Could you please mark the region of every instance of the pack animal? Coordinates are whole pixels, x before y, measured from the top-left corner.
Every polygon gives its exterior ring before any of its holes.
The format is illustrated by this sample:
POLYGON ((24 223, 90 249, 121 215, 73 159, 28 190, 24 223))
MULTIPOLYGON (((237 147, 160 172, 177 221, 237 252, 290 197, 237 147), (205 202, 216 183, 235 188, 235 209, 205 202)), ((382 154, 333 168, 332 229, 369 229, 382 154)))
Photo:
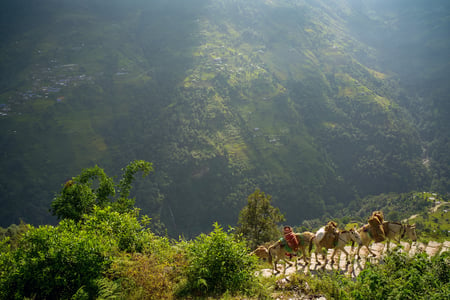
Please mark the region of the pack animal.
MULTIPOLYGON (((318 259, 318 255, 322 250, 323 248, 330 249, 334 249, 331 258, 331 264, 334 264, 334 257, 337 251, 340 250, 346 254, 346 260, 348 265, 350 262, 349 258, 349 254, 344 247, 350 242, 356 242, 360 246, 362 242, 359 233, 353 228, 349 230, 339 231, 336 233, 336 237, 333 242, 334 243, 330 243, 325 237, 321 240, 314 238, 313 242, 315 246, 315 257, 318 265, 322 264, 318 259)), ((329 259, 322 253, 323 258, 325 261, 325 266, 329 259)), ((320 234, 321 228, 316 234, 320 234)))
POLYGON ((267 248, 263 245, 261 245, 256 248, 258 249, 256 249, 250 253, 250 255, 254 255, 264 260, 269 258, 269 252, 267 248))
MULTIPOLYGON (((286 260, 286 253, 297 255, 301 252, 304 260, 305 264, 309 263, 307 256, 308 252, 307 247, 311 248, 311 244, 314 236, 314 233, 306 231, 302 233, 294 233, 298 241, 298 248, 299 249, 295 250, 289 247, 284 239, 280 239, 268 248, 269 255, 268 262, 273 264, 273 270, 275 274, 279 272, 277 268, 277 263, 280 259, 285 262, 285 266, 284 271, 286 268, 286 264, 293 265, 290 261, 286 260)), ((297 259, 295 259, 295 267, 297 271, 297 259)))
MULTIPOLYGON (((399 244, 401 239, 407 235, 409 239, 413 242, 417 241, 416 228, 415 224, 412 225, 395 222, 383 221, 383 228, 387 241, 387 251, 389 248, 390 240, 394 240, 399 244)), ((369 246, 373 239, 368 228, 368 224, 367 224, 358 229, 358 231, 361 237, 362 243, 358 248, 356 258, 360 258, 359 252, 362 246, 365 246, 370 254, 375 257, 377 255, 372 252, 369 246)))

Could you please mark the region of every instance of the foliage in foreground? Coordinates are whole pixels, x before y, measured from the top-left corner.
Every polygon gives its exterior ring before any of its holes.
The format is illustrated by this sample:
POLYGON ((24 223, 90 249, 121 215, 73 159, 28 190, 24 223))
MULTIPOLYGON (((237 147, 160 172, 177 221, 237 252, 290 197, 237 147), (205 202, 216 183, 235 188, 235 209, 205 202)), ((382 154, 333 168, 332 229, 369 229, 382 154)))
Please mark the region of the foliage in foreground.
POLYGON ((448 251, 430 258, 426 253, 420 253, 410 257, 403 253, 392 252, 382 261, 378 264, 367 263, 365 269, 357 276, 355 280, 335 272, 321 272, 316 276, 310 276, 303 274, 297 274, 291 277, 289 283, 285 288, 289 292, 308 294, 322 294, 328 299, 353 299, 357 300, 376 299, 450 299, 450 252, 448 251))
POLYGON ((12 247, 8 239, 1 240, 0 249, 2 254, 0 258, 0 299, 22 299, 26 297, 33 297, 41 299, 71 298, 74 294, 87 296, 91 298, 98 293, 98 281, 109 268, 115 257, 124 252, 147 251, 148 246, 155 238, 149 231, 144 229, 143 225, 137 218, 137 212, 121 213, 112 211, 111 207, 101 208, 95 206, 91 215, 85 215, 79 223, 69 219, 64 220, 57 226, 43 226, 36 228, 30 226, 17 243, 17 247, 12 247))
POLYGON ((254 275, 256 264, 256 258, 249 255, 244 241, 240 240, 232 232, 224 232, 216 222, 213 232, 209 235, 203 234, 193 241, 183 241, 173 244, 166 238, 156 236, 143 226, 148 220, 139 221, 137 210, 126 213, 119 213, 109 206, 102 208, 95 206, 92 213, 84 216, 77 222, 71 219, 63 219, 58 226, 43 226, 36 228, 32 226, 19 238, 17 244, 12 244, 9 237, 0 241, 0 299, 22 299, 26 298, 45 299, 171 299, 177 295, 183 297, 203 295, 243 294, 250 295, 256 294, 260 296, 264 293, 263 289, 258 290, 258 279, 254 275))
POLYGON ((394 252, 385 259, 384 263, 376 266, 372 265, 368 265, 366 269, 361 272, 357 279, 356 288, 351 294, 353 298, 358 299, 450 299, 450 253, 448 251, 430 258, 426 253, 420 253, 411 258, 405 254, 394 252))
POLYGON ((104 279, 105 285, 101 286, 99 293, 100 298, 108 299, 113 295, 118 296, 122 299, 169 299, 173 298, 173 291, 176 281, 177 274, 175 264, 170 260, 160 261, 160 257, 151 253, 146 255, 138 253, 132 254, 122 254, 116 257, 107 273, 108 280, 104 279))
POLYGON ((215 222, 214 229, 209 235, 203 234, 199 236, 189 245, 187 250, 188 264, 185 270, 186 281, 180 285, 178 292, 178 296, 195 295, 220 295, 226 293, 233 293, 240 292, 248 294, 256 293, 257 281, 254 273, 256 266, 256 261, 254 256, 248 256, 248 250, 245 245, 245 241, 238 241, 233 233, 225 231, 215 222))
POLYGON ((110 263, 109 257, 104 255, 111 242, 101 239, 96 233, 78 229, 74 223, 56 227, 50 226, 44 226, 37 228, 30 228, 19 242, 17 250, 8 249, 3 240, 2 245, 2 255, 0 259, 0 299, 22 299, 26 297, 45 299, 69 298, 82 288, 90 295, 94 295, 96 291, 95 282, 108 267, 110 263))
MULTIPOLYGON (((59 208, 69 208, 70 213, 74 198, 87 205, 72 216, 66 215, 58 226, 42 226, 37 228, 23 224, 1 231, 0 250, 0 299, 171 299, 175 297, 217 296, 231 298, 238 294, 246 297, 267 298, 275 284, 275 276, 265 281, 255 276, 256 257, 248 255, 246 244, 260 239, 270 228, 261 232, 251 230, 262 224, 260 217, 270 218, 271 212, 282 216, 270 206, 270 199, 258 190, 249 197, 249 204, 240 215, 252 218, 240 219, 241 226, 250 224, 247 237, 251 240, 243 239, 242 235, 226 232, 216 223, 210 235, 202 234, 193 241, 183 241, 173 244, 166 238, 158 237, 146 228, 150 220, 146 217, 139 218, 138 209, 132 209, 133 199, 128 199, 132 180, 135 172, 151 165, 144 162, 130 165, 118 186, 120 195, 118 202, 111 203, 107 195, 113 195, 109 189, 111 181, 105 179, 105 185, 99 182, 96 188, 90 180, 93 174, 104 174, 103 170, 95 168, 76 177, 87 185, 78 185, 81 189, 73 189, 72 198, 60 198, 59 208)), ((367 264, 356 280, 334 273, 321 273, 317 276, 295 275, 290 278, 286 293, 311 294, 321 294, 331 299, 450 299, 450 251, 430 258, 423 252, 412 257, 393 251, 378 264, 367 264)))

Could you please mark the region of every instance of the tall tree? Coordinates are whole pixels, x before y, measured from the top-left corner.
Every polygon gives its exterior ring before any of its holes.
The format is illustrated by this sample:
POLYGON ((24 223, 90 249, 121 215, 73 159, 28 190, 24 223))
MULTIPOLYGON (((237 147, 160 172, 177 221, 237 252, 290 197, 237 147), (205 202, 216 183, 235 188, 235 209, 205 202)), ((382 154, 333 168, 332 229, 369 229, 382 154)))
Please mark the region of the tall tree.
POLYGON ((260 244, 277 238, 279 234, 277 224, 285 220, 285 218, 278 208, 276 208, 271 205, 272 197, 257 189, 255 192, 248 196, 248 204, 240 211, 238 221, 237 233, 242 235, 248 242, 248 247, 253 248, 260 244))
POLYGON ((153 169, 151 163, 141 160, 135 160, 128 165, 123 171, 123 176, 120 182, 116 185, 111 177, 107 176, 102 168, 97 166, 83 170, 79 176, 73 178, 65 183, 59 195, 57 195, 51 205, 51 212, 61 219, 72 219, 76 221, 80 220, 83 214, 89 214, 94 208, 94 206, 104 207, 112 204, 116 211, 123 212, 131 211, 134 206, 134 198, 129 198, 131 186, 135 173, 142 171, 144 176, 148 175, 153 169), (114 202, 114 197, 116 194, 116 186, 119 191, 119 198, 114 202))

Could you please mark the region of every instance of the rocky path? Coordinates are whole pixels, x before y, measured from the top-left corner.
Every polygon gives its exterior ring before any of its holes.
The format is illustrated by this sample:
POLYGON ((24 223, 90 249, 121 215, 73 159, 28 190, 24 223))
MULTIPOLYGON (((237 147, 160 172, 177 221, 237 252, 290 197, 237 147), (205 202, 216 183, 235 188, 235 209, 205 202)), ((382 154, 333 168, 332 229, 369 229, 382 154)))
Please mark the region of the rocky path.
MULTIPOLYGON (((331 265, 330 260, 333 250, 328 250, 328 262, 325 267, 321 254, 318 262, 313 254, 309 265, 304 264, 303 260, 298 260, 298 265, 297 272, 312 273, 325 269, 328 270, 338 270, 343 274, 347 274, 353 277, 357 276, 361 271, 368 260, 376 264, 387 250, 385 243, 372 243, 370 249, 376 254, 376 258, 369 254, 369 253, 365 247, 361 247, 360 254, 361 258, 359 260, 355 259, 357 248, 356 246, 352 251, 351 246, 345 246, 346 251, 350 253, 350 264, 346 263, 345 253, 337 253, 335 256, 335 261, 334 265, 331 265)), ((414 243, 400 242, 403 247, 402 251, 406 252, 411 256, 419 252, 425 252, 431 256, 450 250, 450 241, 446 241, 442 243, 431 241, 426 244, 419 242, 414 243)), ((294 266, 287 267, 284 272, 284 264, 279 262, 277 266, 281 274, 285 273, 287 275, 295 273, 296 271, 294 266)), ((261 275, 266 277, 274 275, 272 269, 268 268, 261 271, 261 275)), ((391 242, 390 249, 394 248, 395 244, 391 242)))

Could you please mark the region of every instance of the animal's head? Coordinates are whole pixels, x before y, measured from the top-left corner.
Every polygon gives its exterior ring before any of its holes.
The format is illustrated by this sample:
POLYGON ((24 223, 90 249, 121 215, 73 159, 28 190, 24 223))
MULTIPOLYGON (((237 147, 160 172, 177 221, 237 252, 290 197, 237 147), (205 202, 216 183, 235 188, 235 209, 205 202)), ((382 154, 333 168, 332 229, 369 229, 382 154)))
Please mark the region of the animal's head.
POLYGON ((416 226, 415 224, 411 225, 409 224, 405 226, 406 235, 407 234, 409 239, 411 239, 414 243, 417 239, 416 230, 416 226))
POLYGON ((268 249, 264 246, 260 246, 252 252, 251 253, 251 254, 263 259, 265 259, 269 257, 269 253, 268 249))
POLYGON ((357 245, 361 245, 362 243, 361 237, 357 230, 355 228, 351 228, 349 231, 351 239, 355 242, 359 244, 357 245))

